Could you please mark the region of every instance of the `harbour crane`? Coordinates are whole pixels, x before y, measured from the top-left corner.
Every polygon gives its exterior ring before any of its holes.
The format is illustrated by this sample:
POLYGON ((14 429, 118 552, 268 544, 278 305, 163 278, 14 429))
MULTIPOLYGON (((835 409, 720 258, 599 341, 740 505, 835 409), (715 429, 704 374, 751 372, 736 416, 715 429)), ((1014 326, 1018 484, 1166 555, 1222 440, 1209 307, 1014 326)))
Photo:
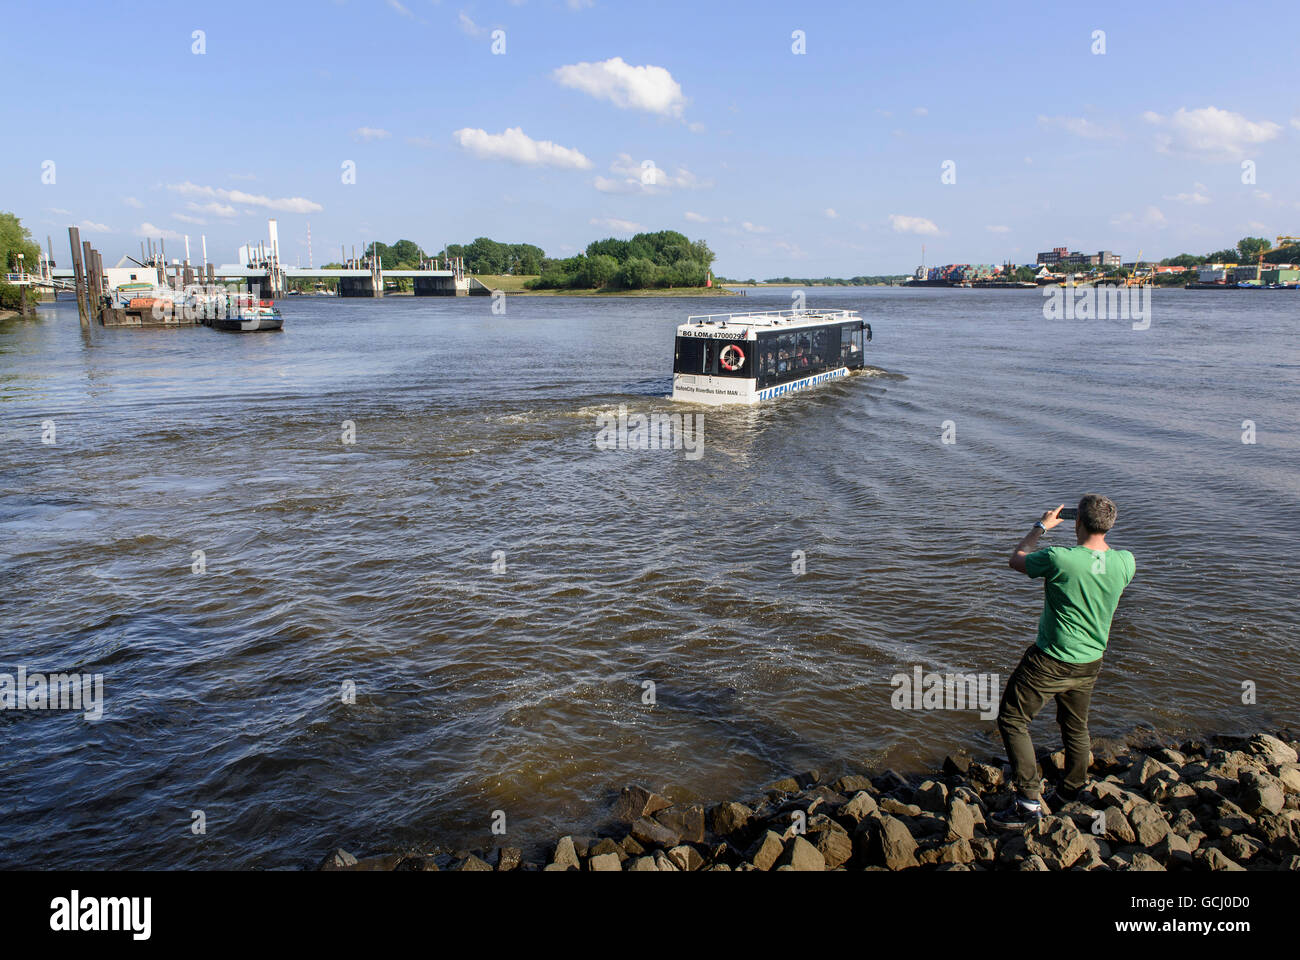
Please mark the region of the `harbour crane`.
POLYGON ((1261 251, 1258 256, 1257 265, 1257 271, 1255 280, 1257 284, 1261 282, 1262 278, 1262 265, 1264 256, 1277 251, 1288 245, 1295 244, 1300 244, 1300 237, 1292 236, 1277 236, 1275 240, 1276 245, 1267 250, 1261 251))

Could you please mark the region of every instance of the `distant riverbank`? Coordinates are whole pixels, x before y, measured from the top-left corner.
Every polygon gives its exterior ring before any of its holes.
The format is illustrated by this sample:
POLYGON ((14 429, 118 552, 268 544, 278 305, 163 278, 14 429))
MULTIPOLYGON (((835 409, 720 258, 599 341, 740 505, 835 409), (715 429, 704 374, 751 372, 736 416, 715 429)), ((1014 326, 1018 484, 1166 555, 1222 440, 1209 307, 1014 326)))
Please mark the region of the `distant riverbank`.
POLYGON ((649 288, 619 290, 547 289, 534 290, 526 287, 524 283, 537 278, 530 276, 498 275, 481 275, 473 277, 493 291, 500 290, 508 295, 519 294, 541 296, 567 296, 618 298, 736 296, 733 291, 720 286, 709 287, 683 287, 649 288))

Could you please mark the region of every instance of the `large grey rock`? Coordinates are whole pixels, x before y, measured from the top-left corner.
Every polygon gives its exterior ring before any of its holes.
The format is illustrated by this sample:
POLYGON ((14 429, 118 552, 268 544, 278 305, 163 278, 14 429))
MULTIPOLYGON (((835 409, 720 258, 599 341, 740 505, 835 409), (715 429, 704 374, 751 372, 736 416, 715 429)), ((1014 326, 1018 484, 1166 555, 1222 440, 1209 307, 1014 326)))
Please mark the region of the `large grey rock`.
POLYGON ((1233 861, 1215 847, 1205 847, 1197 850, 1193 855, 1194 861, 1198 867, 1213 871, 1245 871, 1244 867, 1233 861))
POLYGON ((825 817, 820 817, 809 823, 809 829, 806 838, 822 854, 827 869, 834 869, 851 859, 853 851, 852 839, 840 824, 825 817))
POLYGON ((1038 855, 1053 870, 1068 869, 1084 852, 1086 845, 1077 827, 1070 818, 1058 816, 1047 816, 1025 830, 1026 847, 1030 856, 1038 855))
POLYGON ((778 866, 788 865, 798 872, 820 872, 826 870, 826 863, 822 853, 802 836, 794 836, 788 841, 782 854, 778 860, 778 866))
POLYGON ((1152 779, 1163 779, 1175 781, 1181 779, 1179 773, 1168 765, 1150 756, 1143 756, 1130 767, 1126 777, 1126 782, 1132 786, 1145 787, 1152 779))
POLYGON ((759 836, 745 853, 745 857, 757 870, 770 871, 784 851, 784 846, 781 836, 771 830, 767 830, 759 836))
POLYGON ((680 870, 684 872, 691 872, 701 869, 704 865, 704 859, 695 848, 688 844, 682 844, 670 849, 667 853, 669 860, 680 870))
POLYGON ((916 817, 920 815, 922 811, 918 805, 905 803, 893 797, 885 796, 879 802, 879 809, 885 813, 899 816, 916 817))
POLYGON ((681 841, 692 843, 703 843, 705 839, 705 819, 703 806, 696 804, 676 806, 657 812, 653 819, 679 836, 681 841))
POLYGON ((1137 839, 1136 832, 1119 806, 1107 808, 1101 811, 1104 817, 1104 829, 1102 835, 1107 839, 1117 845, 1127 845, 1135 843, 1137 839))
POLYGON ((681 835, 665 826, 658 821, 647 817, 642 817, 633 823, 631 830, 631 835, 648 849, 655 847, 670 847, 675 846, 682 841, 681 835))
POLYGON ((952 840, 964 839, 968 840, 973 839, 975 834, 975 817, 971 807, 958 797, 953 797, 948 807, 947 816, 947 839, 952 840))
POLYGON ((753 811, 742 803, 728 801, 717 804, 708 811, 707 821, 709 829, 718 837, 728 837, 745 830, 749 825, 754 815, 753 811))
POLYGON ((873 790, 874 786, 869 777, 858 775, 849 775, 839 778, 834 785, 835 789, 842 794, 850 796, 859 792, 873 790))
POLYGON ((873 797, 865 791, 860 791, 852 797, 848 803, 840 809, 839 815, 847 818, 857 824, 866 818, 876 816, 880 808, 873 797))
POLYGON ((1246 745, 1246 752, 1260 758, 1269 766, 1274 767, 1286 763, 1297 763, 1300 759, 1296 750, 1280 739, 1267 734, 1259 734, 1250 738, 1246 745))
POLYGON ((918 845, 905 825, 895 817, 885 815, 878 821, 878 825, 872 832, 872 841, 870 845, 873 861, 882 864, 890 870, 902 870, 919 865, 916 855, 918 845))
POLYGON ((1285 786, 1279 778, 1267 773, 1262 773, 1252 770, 1242 771, 1239 782, 1241 788, 1240 799, 1242 808, 1249 814, 1256 816, 1264 814, 1276 814, 1282 810, 1285 804, 1285 786))
POLYGON ((915 795, 915 802, 921 809, 937 813, 943 813, 946 809, 949 791, 943 783, 932 780, 925 780, 917 789, 915 795))
POLYGON ((620 872, 622 869, 622 865, 617 855, 613 853, 604 853, 591 857, 588 861, 588 870, 595 872, 620 872))
POLYGON ((1150 803, 1143 803, 1134 806, 1128 818, 1136 835, 1137 843, 1144 847, 1152 847, 1172 831, 1158 806, 1150 803))
POLYGON ((1192 852, 1186 840, 1176 833, 1171 832, 1155 844, 1150 851, 1150 855, 1170 869, 1180 868, 1189 869, 1193 866, 1192 852))
POLYGON ((578 868, 580 862, 573 838, 568 835, 559 840, 551 860, 552 864, 558 864, 568 867, 578 868))
POLYGON ((613 812, 614 818, 622 822, 631 823, 642 817, 647 817, 672 805, 665 797, 638 786, 624 788, 615 804, 613 812))
POLYGON ((657 872, 658 868, 655 863, 654 858, 649 856, 643 856, 633 859, 628 869, 629 872, 657 872))

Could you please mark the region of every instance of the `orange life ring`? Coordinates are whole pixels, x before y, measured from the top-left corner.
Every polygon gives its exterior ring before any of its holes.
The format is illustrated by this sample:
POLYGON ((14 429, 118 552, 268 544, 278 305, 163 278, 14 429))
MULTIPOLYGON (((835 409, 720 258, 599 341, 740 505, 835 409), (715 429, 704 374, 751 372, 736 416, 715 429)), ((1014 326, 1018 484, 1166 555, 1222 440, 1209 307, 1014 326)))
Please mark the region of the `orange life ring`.
POLYGON ((742 368, 745 362, 745 356, 741 348, 734 344, 730 344, 721 351, 719 359, 722 366, 725 370, 732 372, 736 371, 742 368), (729 355, 732 350, 739 357, 734 363, 729 361, 729 355))

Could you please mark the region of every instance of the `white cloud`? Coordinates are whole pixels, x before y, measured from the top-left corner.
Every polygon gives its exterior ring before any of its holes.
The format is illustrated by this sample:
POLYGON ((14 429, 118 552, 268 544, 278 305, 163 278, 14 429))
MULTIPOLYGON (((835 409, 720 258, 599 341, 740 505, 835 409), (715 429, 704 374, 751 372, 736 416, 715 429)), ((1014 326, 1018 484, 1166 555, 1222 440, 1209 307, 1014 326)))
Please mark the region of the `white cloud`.
POLYGON ((182 213, 174 213, 173 215, 175 219, 187 223, 198 225, 206 225, 206 221, 201 218, 195 217, 182 213))
POLYGON ((892 214, 888 216, 892 227, 895 232, 925 235, 935 235, 939 233, 939 228, 929 218, 892 214))
POLYGON ((414 13, 398 0, 387 0, 388 6, 401 15, 408 18, 414 18, 414 13))
POLYGON ((1237 113, 1210 106, 1191 110, 1182 107, 1168 118, 1150 111, 1143 114, 1143 118, 1161 131, 1157 136, 1157 149, 1162 152, 1178 152, 1204 155, 1214 159, 1233 160, 1242 158, 1250 148, 1275 139, 1282 129, 1280 125, 1269 121, 1254 122, 1237 113))
POLYGON ((136 234, 143 237, 161 237, 162 239, 183 240, 183 235, 177 232, 161 227, 155 225, 149 222, 144 222, 136 229, 136 234))
POLYGON ((687 221, 697 223, 705 223, 709 222, 709 218, 692 211, 686 211, 684 217, 687 221))
POLYGON ((237 212, 233 206, 213 201, 201 204, 192 201, 186 203, 187 209, 220 217, 235 217, 237 212))
POLYGON ((1161 210, 1153 205, 1148 205, 1141 215, 1136 215, 1131 212, 1126 212, 1111 219, 1110 224, 1118 227, 1135 228, 1161 229, 1167 226, 1167 219, 1161 210))
POLYGON ((635 233, 645 230, 644 226, 636 222, 615 218, 593 218, 589 221, 591 225, 607 227, 617 232, 630 233, 635 233))
POLYGON ((46 208, 48 212, 61 216, 73 216, 72 212, 69 210, 61 208, 46 208))
POLYGON ((458 20, 461 30, 468 35, 476 37, 483 35, 484 29, 475 23, 469 15, 462 10, 458 15, 458 20))
POLYGON ((1011 232, 1009 226, 1000 225, 986 225, 986 230, 993 233, 1003 234, 1011 232))
POLYGON ((745 221, 740 225, 744 231, 751 234, 766 233, 770 232, 770 228, 766 226, 757 225, 749 221, 745 221))
POLYGON ((578 150, 560 146, 550 141, 536 141, 524 134, 520 127, 509 128, 500 134, 489 134, 483 129, 465 128, 455 131, 453 135, 462 148, 480 157, 505 160, 524 165, 544 165, 574 169, 591 169, 593 163, 578 150))
POLYGON ((1211 199, 1206 195, 1197 190, 1190 193, 1182 193, 1170 196, 1168 195, 1164 198, 1177 202, 1192 205, 1206 205, 1211 203, 1211 199))
POLYGON ((1294 117, 1290 119, 1290 125, 1296 129, 1300 129, 1300 117, 1294 117))
POLYGON ((577 64, 562 66, 554 71, 553 76, 561 85, 582 91, 597 99, 607 100, 624 109, 635 109, 670 117, 681 117, 686 102, 680 85, 665 68, 651 65, 635 66, 628 64, 619 56, 597 63, 581 62, 577 64))
POLYGON ((591 8, 594 4, 594 0, 565 0, 570 10, 577 11, 586 8, 591 8))
POLYGON ((913 115, 920 117, 928 116, 928 109, 919 105, 912 110, 913 115))
POLYGON ((143 208, 143 204, 135 197, 124 197, 122 203, 127 206, 138 209, 143 208))
POLYGON ((319 212, 324 209, 321 205, 302 197, 280 198, 249 194, 242 191, 225 189, 199 185, 186 181, 180 184, 169 184, 167 189, 188 196, 199 196, 281 212, 292 213, 306 213, 319 212))
POLYGON ((1044 127, 1063 130, 1073 135, 1086 139, 1105 139, 1119 136, 1118 132, 1104 127, 1084 117, 1074 117, 1064 116, 1050 117, 1039 114, 1038 121, 1044 127))
POLYGON ((637 162, 629 154, 621 153, 611 164, 612 177, 597 176, 593 182, 597 190, 608 193, 636 193, 661 194, 673 189, 699 189, 713 187, 712 181, 702 181, 683 166, 678 166, 675 173, 670 173, 649 160, 637 162))
POLYGON ((824 214, 827 218, 832 219, 838 219, 839 215, 834 208, 825 208, 824 214))
POLYGON ((80 230, 84 232, 109 233, 113 232, 112 228, 105 224, 95 222, 88 219, 79 222, 77 225, 80 230))
POLYGON ((388 139, 392 136, 390 132, 381 128, 373 128, 362 126, 351 132, 353 139, 361 141, 368 142, 376 140, 388 139))

